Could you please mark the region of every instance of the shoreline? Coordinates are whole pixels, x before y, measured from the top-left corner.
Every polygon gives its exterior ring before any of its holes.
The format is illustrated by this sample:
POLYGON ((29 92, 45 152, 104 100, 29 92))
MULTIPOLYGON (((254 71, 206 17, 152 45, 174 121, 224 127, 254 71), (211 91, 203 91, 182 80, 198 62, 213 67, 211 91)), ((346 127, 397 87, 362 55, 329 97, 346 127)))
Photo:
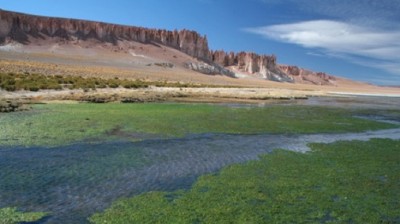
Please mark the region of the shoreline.
POLYGON ((67 101, 88 102, 101 103, 114 102, 131 103, 167 101, 188 102, 256 102, 268 100, 286 100, 307 99, 311 97, 381 97, 400 98, 400 94, 376 93, 348 92, 339 92, 316 90, 299 90, 275 88, 218 87, 214 88, 204 87, 156 87, 152 86, 147 88, 130 89, 122 88, 109 88, 90 90, 75 89, 73 90, 66 89, 58 90, 20 91, 9 92, 11 91, 0 90, 0 100, 7 101, 22 101, 30 103, 35 103, 57 101, 67 101))
POLYGON ((400 98, 400 92, 399 94, 395 94, 373 93, 366 93, 348 92, 328 92, 328 94, 332 96, 345 97, 360 97, 358 96, 364 97, 362 96, 369 97, 387 97, 400 98))
POLYGON ((119 88, 108 88, 85 91, 81 89, 70 90, 66 89, 60 90, 40 90, 35 92, 29 91, 19 91, 11 92, 0 90, 0 99, 7 100, 20 100, 29 102, 58 101, 69 101, 92 102, 104 103, 109 102, 123 102, 127 103, 142 102, 173 101, 190 101, 233 102, 273 100, 304 99, 313 96, 324 96, 327 94, 322 91, 310 91, 264 88, 234 88, 230 87, 224 88, 195 88, 191 87, 187 88, 173 87, 150 87, 148 88, 131 89, 119 88))
POLYGON ((369 97, 390 98, 400 98, 400 94, 380 94, 345 92, 334 92, 310 90, 296 90, 272 88, 220 87, 215 88, 201 87, 188 87, 184 88, 178 87, 156 87, 152 86, 147 88, 130 89, 122 88, 108 88, 91 90, 73 89, 75 90, 65 89, 59 90, 19 91, 11 92, 0 89, 0 112, 14 112, 18 111, 29 110, 31 104, 50 104, 54 103, 59 104, 90 103, 140 103, 161 102, 192 103, 217 103, 252 104, 271 104, 307 100, 311 98, 326 98, 325 101, 332 97, 345 99, 369 97))
POLYGON ((296 90, 272 88, 221 87, 209 88, 211 87, 158 87, 152 86, 147 88, 130 89, 122 88, 108 88, 91 90, 75 89, 50 90, 28 91, 24 90, 11 92, 0 89, 0 113, 16 112, 30 110, 32 104, 65 104, 88 103, 184 103, 243 104, 255 104, 259 105, 276 104, 298 104, 311 105, 315 104, 316 100, 322 105, 329 106, 337 103, 334 98, 344 102, 349 103, 356 101, 369 105, 364 99, 375 98, 380 98, 376 105, 378 107, 393 107, 393 100, 400 99, 400 94, 379 94, 344 92, 334 92, 310 90, 296 90))

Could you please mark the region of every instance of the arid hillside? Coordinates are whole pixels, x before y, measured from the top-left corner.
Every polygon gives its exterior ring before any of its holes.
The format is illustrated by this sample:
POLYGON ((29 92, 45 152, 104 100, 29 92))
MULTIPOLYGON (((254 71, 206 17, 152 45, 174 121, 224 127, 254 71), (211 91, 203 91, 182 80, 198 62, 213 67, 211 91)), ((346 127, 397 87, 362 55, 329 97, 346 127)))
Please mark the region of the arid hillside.
POLYGON ((209 49, 207 37, 190 30, 171 31, 119 25, 71 19, 43 17, 0 10, 0 72, 29 73, 36 73, 50 75, 76 75, 86 77, 92 76, 108 78, 119 77, 129 79, 136 79, 235 86, 311 90, 318 90, 332 92, 398 92, 398 88, 384 88, 345 79, 320 72, 311 71, 294 66, 280 65, 277 58, 273 55, 260 55, 249 52, 237 52, 213 51, 209 49))

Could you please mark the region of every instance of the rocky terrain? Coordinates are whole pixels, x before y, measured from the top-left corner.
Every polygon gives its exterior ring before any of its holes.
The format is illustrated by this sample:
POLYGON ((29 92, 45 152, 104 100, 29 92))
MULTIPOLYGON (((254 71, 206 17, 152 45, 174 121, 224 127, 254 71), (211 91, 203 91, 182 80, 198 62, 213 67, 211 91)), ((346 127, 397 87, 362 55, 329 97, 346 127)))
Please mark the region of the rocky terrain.
POLYGON ((277 58, 273 55, 270 56, 266 55, 259 55, 254 53, 248 52, 243 52, 235 53, 233 52, 227 53, 223 51, 215 51, 211 53, 213 62, 214 62, 225 67, 229 67, 235 70, 246 73, 254 75, 264 79, 281 82, 294 82, 294 80, 289 73, 286 73, 280 69, 280 68, 277 64, 277 58))
POLYGON ((284 71, 287 74, 291 76, 294 80, 296 82, 308 83, 312 84, 321 85, 329 85, 334 81, 337 79, 335 77, 322 72, 315 72, 297 67, 298 66, 279 65, 280 70, 284 71))
MULTIPOLYGON (((82 56, 82 49, 93 49, 100 46, 116 53, 126 53, 125 57, 136 57, 137 61, 158 57, 159 61, 146 61, 147 65, 167 64, 171 67, 175 66, 201 73, 211 75, 221 75, 239 78, 253 78, 280 82, 314 84, 319 85, 337 85, 335 77, 321 73, 310 71, 293 66, 282 66, 277 63, 277 58, 273 55, 261 55, 249 52, 237 52, 211 51, 208 46, 207 37, 190 30, 171 31, 159 29, 150 29, 141 27, 127 26, 80 20, 37 16, 0 10, 0 46, 7 50, 12 50, 17 46, 25 53, 36 46, 36 54, 40 50, 54 53, 59 47, 69 48, 70 53, 75 49, 75 55, 82 56), (186 56, 179 56, 174 50, 186 54, 186 56), (164 56, 169 52, 171 57, 164 56)), ((65 54, 65 51, 59 54, 65 54)))
POLYGON ((124 26, 104 23, 79 20, 35 16, 1 10, 0 13, 0 44, 8 43, 14 41, 24 44, 30 44, 33 39, 42 39, 51 38, 55 41, 64 41, 72 43, 77 43, 92 39, 117 45, 118 41, 124 40, 145 43, 156 43, 175 48, 191 56, 205 60, 209 59, 209 52, 207 38, 199 35, 197 32, 187 30, 173 31, 150 29, 139 27, 124 26))
POLYGON ((16 100, 4 100, 0 99, 0 113, 4 113, 20 111, 28 110, 30 109, 29 106, 25 105, 24 102, 23 102, 16 100))

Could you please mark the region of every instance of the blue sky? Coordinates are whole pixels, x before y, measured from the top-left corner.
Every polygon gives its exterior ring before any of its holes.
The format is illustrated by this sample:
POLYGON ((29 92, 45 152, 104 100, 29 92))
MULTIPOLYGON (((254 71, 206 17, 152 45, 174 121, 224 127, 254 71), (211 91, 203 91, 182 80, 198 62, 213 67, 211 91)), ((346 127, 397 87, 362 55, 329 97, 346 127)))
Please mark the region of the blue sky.
POLYGON ((330 74, 383 85, 400 85, 400 0, 239 0, 134 0, 78 0, 61 1, 49 0, 0 0, 0 8, 9 10, 41 15, 83 19, 154 28, 171 29, 188 29, 195 30, 208 37, 210 48, 215 50, 222 49, 229 51, 251 51, 262 54, 274 54, 278 56, 278 63, 296 65, 313 70, 326 72, 330 74))

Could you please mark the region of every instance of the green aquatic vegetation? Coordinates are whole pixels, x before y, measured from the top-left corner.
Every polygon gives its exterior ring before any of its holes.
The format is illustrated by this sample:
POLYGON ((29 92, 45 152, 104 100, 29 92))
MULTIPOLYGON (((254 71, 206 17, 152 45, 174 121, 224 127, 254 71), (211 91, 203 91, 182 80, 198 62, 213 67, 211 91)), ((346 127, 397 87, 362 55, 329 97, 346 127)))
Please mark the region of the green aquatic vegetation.
POLYGON ((343 109, 303 106, 235 107, 220 105, 196 104, 170 104, 151 103, 147 104, 62 104, 34 105, 32 111, 7 114, 0 114, 0 145, 39 146, 47 146, 58 145, 81 141, 96 141, 106 139, 125 139, 134 141, 152 137, 175 137, 190 134, 209 133, 250 134, 266 133, 287 134, 310 133, 321 133, 356 132, 398 127, 393 124, 382 123, 353 117, 354 111, 343 109))
POLYGON ((396 223, 400 222, 400 215, 398 211, 400 194, 399 190, 400 182, 400 140, 374 139, 367 142, 351 141, 328 144, 311 144, 312 151, 304 154, 283 150, 277 150, 271 154, 261 156, 259 160, 230 166, 215 174, 202 176, 188 191, 166 192, 148 192, 132 198, 119 200, 104 212, 93 215, 89 220, 93 223, 396 223))
POLYGON ((0 224, 14 224, 24 222, 32 222, 37 221, 46 216, 47 215, 46 213, 38 212, 26 213, 18 211, 16 208, 0 208, 0 224))

